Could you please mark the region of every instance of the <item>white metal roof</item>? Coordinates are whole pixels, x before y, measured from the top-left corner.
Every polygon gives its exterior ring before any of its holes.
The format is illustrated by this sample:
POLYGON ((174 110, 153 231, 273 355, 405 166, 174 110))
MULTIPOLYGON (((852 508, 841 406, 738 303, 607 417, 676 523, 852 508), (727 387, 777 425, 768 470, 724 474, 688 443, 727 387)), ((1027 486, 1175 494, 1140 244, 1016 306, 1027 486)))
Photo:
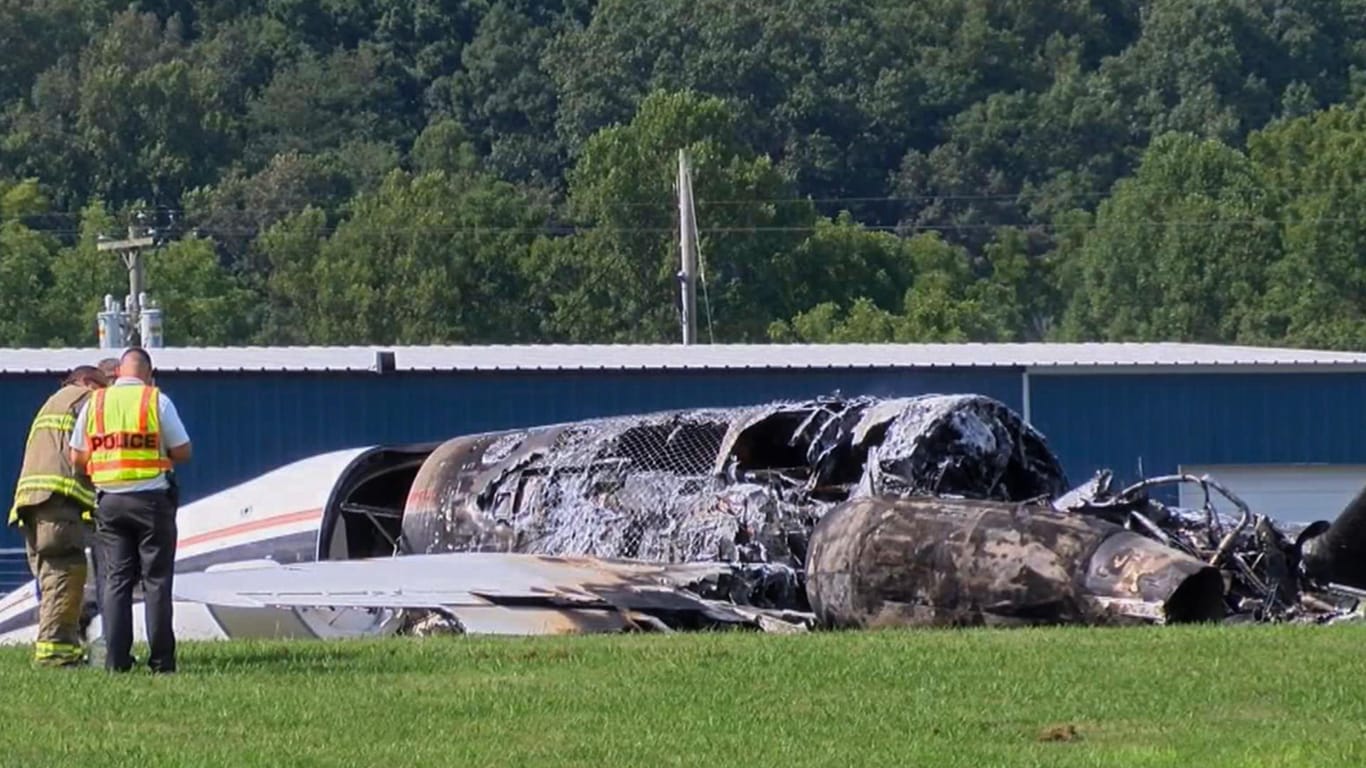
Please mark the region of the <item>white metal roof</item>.
MULTIPOLYGON (((1015 367, 1032 370, 1129 370, 1151 368, 1366 368, 1366 352, 1340 352, 1298 349, 1167 343, 1092 343, 970 344, 708 345, 549 345, 164 348, 151 350, 155 366, 161 371, 376 371, 380 352, 392 352, 396 371, 772 369, 776 368, 894 368, 1015 367)), ((112 355, 107 349, 0 349, 0 373, 59 373, 112 355)))
POLYGON ((1366 354, 1283 349, 1174 344, 1040 344, 848 344, 826 345, 673 345, 605 346, 578 345, 396 348, 396 364, 399 370, 563 369, 828 368, 976 367, 1181 366, 1297 364, 1301 365, 1366 364, 1366 354))
MULTIPOLYGON (((365 371, 374 369, 378 349, 371 347, 235 347, 149 349, 154 365, 160 371, 365 371)), ((51 349, 0 349, 0 373, 64 373, 79 365, 95 364, 102 359, 119 355, 119 350, 55 348, 51 349)))

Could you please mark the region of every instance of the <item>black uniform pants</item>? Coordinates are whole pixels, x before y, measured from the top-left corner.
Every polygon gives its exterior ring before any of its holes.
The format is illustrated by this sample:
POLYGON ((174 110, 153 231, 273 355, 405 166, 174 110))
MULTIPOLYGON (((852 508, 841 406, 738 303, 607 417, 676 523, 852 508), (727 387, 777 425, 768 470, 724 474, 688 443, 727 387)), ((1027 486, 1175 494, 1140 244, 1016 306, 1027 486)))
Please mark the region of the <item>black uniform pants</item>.
POLYGON ((95 513, 97 546, 102 576, 100 605, 107 647, 106 669, 120 671, 129 670, 133 663, 131 652, 133 634, 132 607, 134 589, 140 579, 143 587, 146 629, 150 647, 149 666, 154 672, 174 672, 176 667, 176 643, 172 627, 173 611, 172 593, 177 534, 176 516, 177 504, 172 492, 159 490, 121 493, 102 493, 95 513))

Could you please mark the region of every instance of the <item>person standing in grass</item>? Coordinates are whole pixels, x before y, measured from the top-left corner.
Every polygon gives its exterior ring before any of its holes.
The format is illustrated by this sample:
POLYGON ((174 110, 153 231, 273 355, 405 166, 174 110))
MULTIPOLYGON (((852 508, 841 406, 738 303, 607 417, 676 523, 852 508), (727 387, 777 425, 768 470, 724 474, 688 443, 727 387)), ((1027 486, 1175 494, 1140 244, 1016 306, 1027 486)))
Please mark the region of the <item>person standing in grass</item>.
POLYGON ((30 427, 26 442, 23 462, 7 524, 21 528, 29 567, 38 586, 39 628, 34 647, 34 662, 44 666, 75 666, 83 661, 81 618, 84 588, 88 573, 85 551, 89 523, 96 501, 95 488, 72 463, 65 447, 75 426, 76 414, 83 409, 91 393, 107 386, 109 380, 94 366, 80 366, 72 371, 38 411, 30 427))

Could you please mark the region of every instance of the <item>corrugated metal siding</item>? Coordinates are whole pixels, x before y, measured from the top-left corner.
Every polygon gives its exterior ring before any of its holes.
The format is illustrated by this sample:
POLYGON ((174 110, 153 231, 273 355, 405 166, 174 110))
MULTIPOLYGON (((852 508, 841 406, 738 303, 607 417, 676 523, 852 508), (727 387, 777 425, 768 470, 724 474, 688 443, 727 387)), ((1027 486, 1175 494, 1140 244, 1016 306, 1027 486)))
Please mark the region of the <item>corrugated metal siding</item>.
POLYGON ((1334 463, 1366 463, 1366 374, 1296 374, 1232 374, 1135 376, 1030 376, 1032 423, 1047 435, 1073 480, 1079 482, 1103 467, 1113 468, 1120 480, 1136 479, 1140 460, 1146 475, 1175 472, 1181 464, 1334 463))
MULTIPOLYGON (((195 444, 195 459, 180 473, 187 501, 243 481, 272 468, 319 452, 376 443, 440 440, 460 434, 618 414, 689 407, 753 404, 780 398, 806 398, 835 392, 889 396, 941 392, 981 392, 1020 410, 1020 372, 998 369, 990 371, 836 370, 625 372, 620 371, 459 373, 332 374, 314 373, 161 374, 158 381, 175 401, 195 444)), ((22 440, 33 412, 54 387, 56 380, 46 376, 0 376, 0 428, 0 476, 6 505, 22 453, 22 440)), ((18 538, 8 533, 0 545, 17 546, 18 538)))

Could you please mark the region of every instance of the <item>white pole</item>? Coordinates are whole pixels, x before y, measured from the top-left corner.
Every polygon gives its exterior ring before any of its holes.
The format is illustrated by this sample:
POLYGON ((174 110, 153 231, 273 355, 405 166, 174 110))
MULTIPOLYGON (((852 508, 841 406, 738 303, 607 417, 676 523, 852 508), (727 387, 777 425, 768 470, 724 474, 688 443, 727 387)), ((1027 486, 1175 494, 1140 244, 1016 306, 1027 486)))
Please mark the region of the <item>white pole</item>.
POLYGON ((696 343, 696 287, 698 258, 697 253, 697 234, 693 204, 690 169, 686 152, 680 149, 678 172, 680 237, 681 258, 682 312, 683 344, 690 345, 696 343))

